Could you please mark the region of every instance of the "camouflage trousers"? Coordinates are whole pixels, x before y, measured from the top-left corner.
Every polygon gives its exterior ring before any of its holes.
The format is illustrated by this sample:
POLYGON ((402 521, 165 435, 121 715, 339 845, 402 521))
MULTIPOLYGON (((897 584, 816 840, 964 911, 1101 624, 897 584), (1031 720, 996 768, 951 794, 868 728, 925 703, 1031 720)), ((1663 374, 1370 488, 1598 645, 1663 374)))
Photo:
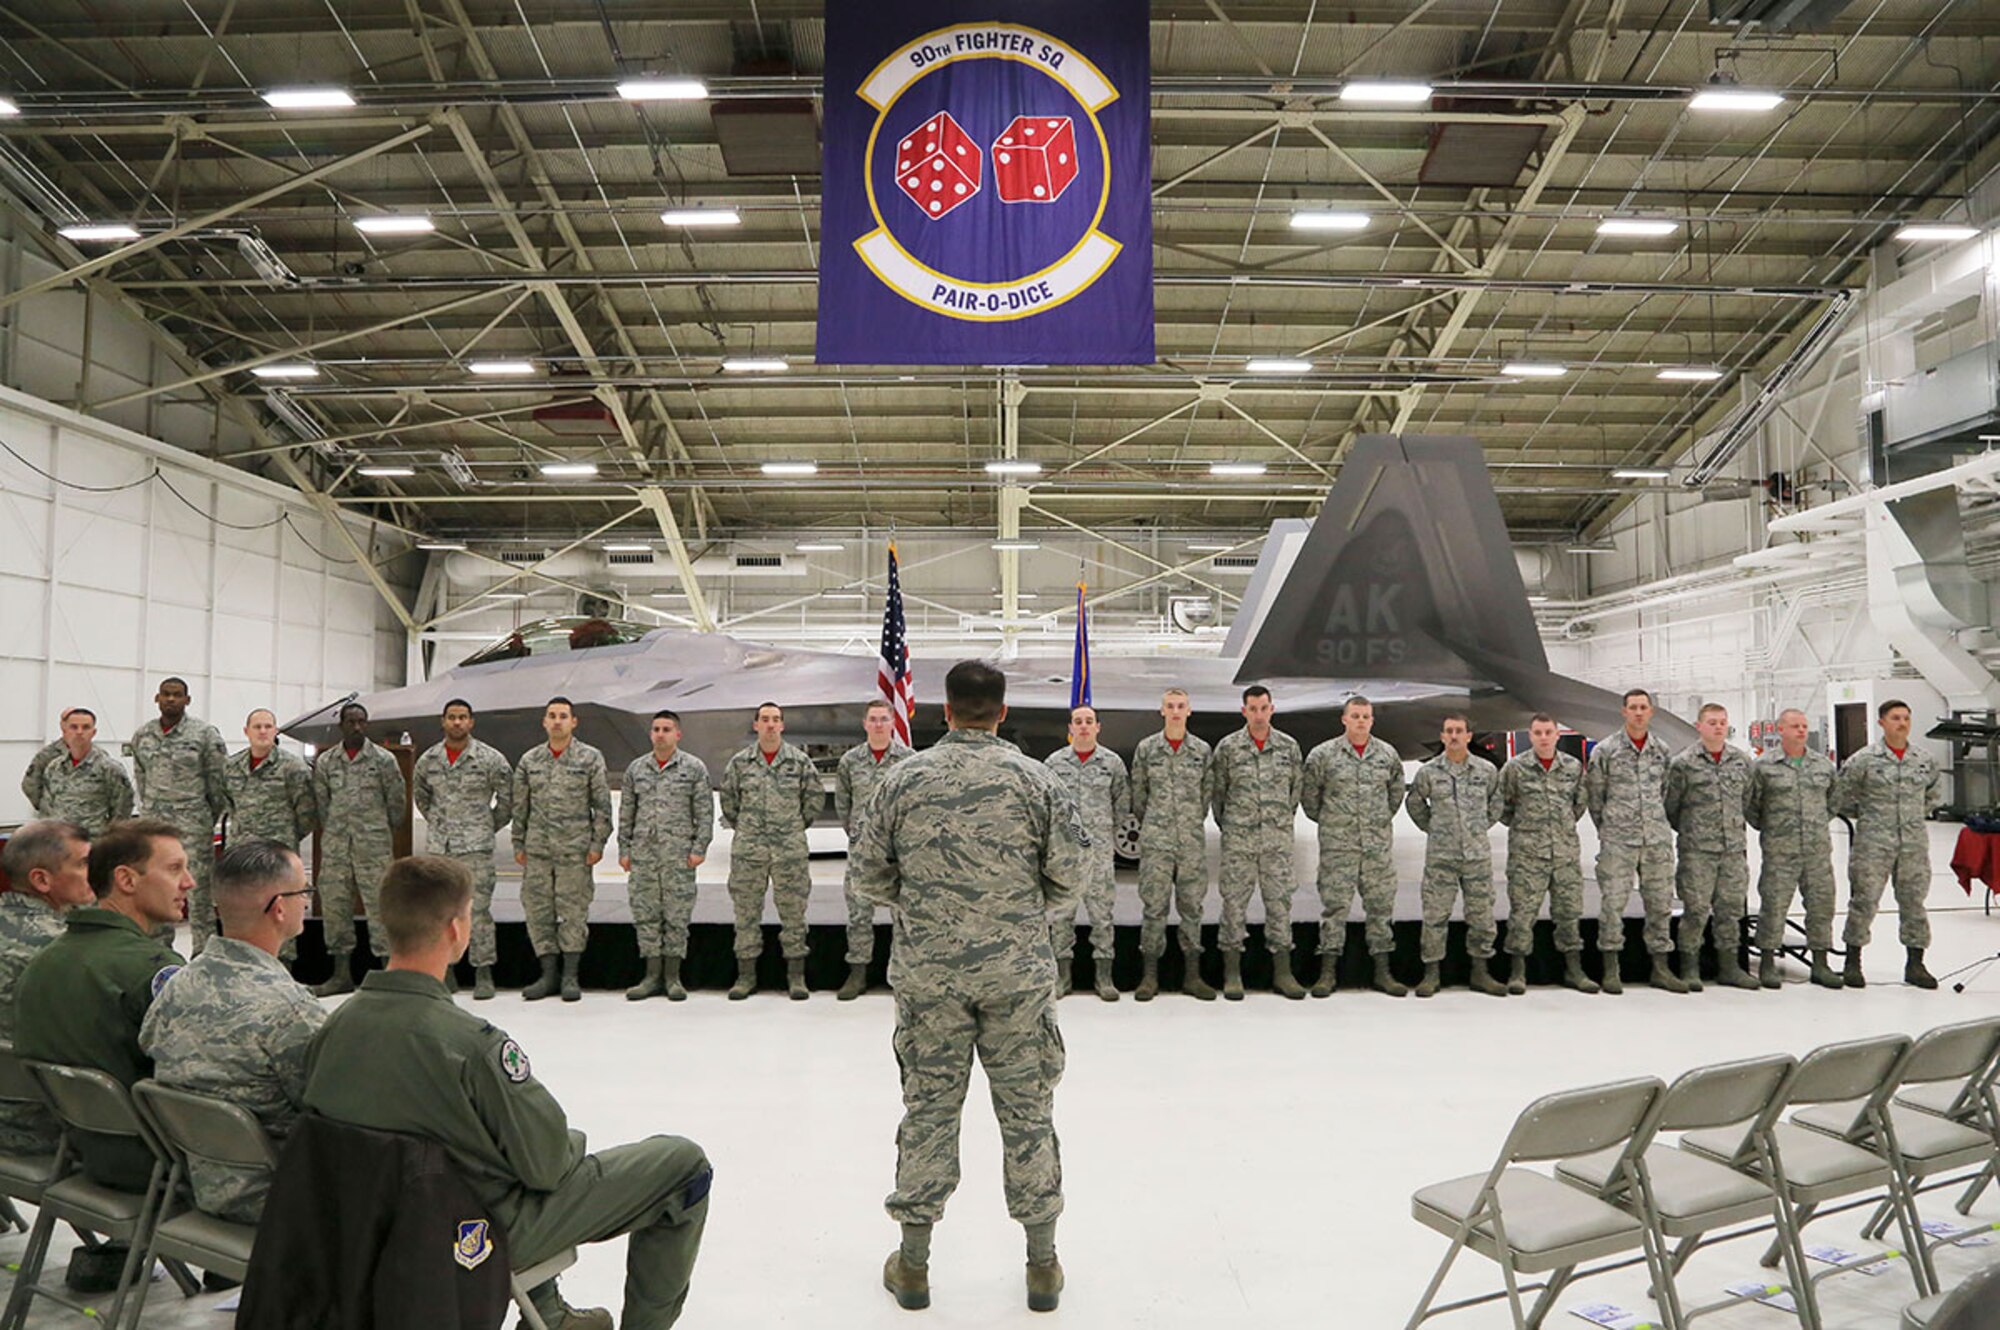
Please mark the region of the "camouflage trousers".
POLYGON ((1295 889, 1292 833, 1289 826, 1279 831, 1246 832, 1222 830, 1219 887, 1222 904, 1218 946, 1225 953, 1242 951, 1247 934, 1246 907, 1253 895, 1261 896, 1264 904, 1266 946, 1273 951, 1289 951, 1292 943, 1291 910, 1295 889))
POLYGON ((1849 870, 1850 895, 1844 942, 1849 949, 1867 945, 1885 886, 1893 880, 1895 900, 1899 914, 1899 940, 1904 947, 1927 947, 1931 939, 1926 904, 1930 883, 1929 847, 1922 824, 1899 842, 1886 845, 1867 844, 1857 840, 1850 849, 1849 870))
POLYGON ((1427 855, 1421 884, 1422 908, 1421 959, 1426 965, 1444 960, 1451 909, 1455 899, 1462 897, 1464 918, 1468 928, 1468 955, 1479 959, 1493 955, 1497 933, 1494 915, 1496 896, 1490 860, 1432 859, 1427 855))
POLYGON ((768 886, 779 917, 781 950, 786 959, 803 959, 807 953, 805 914, 811 887, 808 856, 802 833, 794 847, 791 843, 776 851, 745 843, 745 838, 738 837, 733 847, 728 882, 734 913, 734 952, 739 958, 760 956, 764 949, 762 925, 765 894, 768 886))
POLYGON ((1053 1123, 1053 1096, 1066 1062, 1051 988, 1039 987, 1015 993, 976 995, 945 992, 897 993, 893 1047, 900 1071, 905 1113, 898 1129, 896 1183, 885 1208, 898 1223, 937 1223, 960 1178, 959 1144, 960 1120, 975 1051, 987 1079, 1002 1140, 1004 1189, 1009 1216, 1026 1225, 1055 1221, 1063 1209, 1059 1146, 1053 1123))
POLYGON ((498 961, 492 907, 496 878, 493 853, 486 852, 475 854, 460 854, 449 856, 468 870, 472 880, 472 930, 465 959, 475 967, 492 966, 498 961))
POLYGON ((378 918, 379 887, 393 856, 389 853, 360 853, 339 850, 323 855, 316 883, 327 949, 336 954, 351 953, 355 948, 354 904, 358 897, 369 920, 370 950, 379 960, 388 958, 387 936, 378 918))
POLYGON ((686 956, 689 924, 696 895, 696 870, 687 866, 685 854, 669 859, 654 855, 634 855, 628 883, 629 906, 635 927, 639 953, 642 958, 686 956))
POLYGON ((594 894, 593 868, 580 853, 559 859, 530 853, 522 869, 521 900, 532 950, 540 958, 558 953, 581 954, 588 945, 588 913, 594 894))
POLYGON ((1733 953, 1741 944, 1741 922, 1748 909, 1748 872, 1745 854, 1690 850, 1679 853, 1676 871, 1676 883, 1682 911, 1679 940, 1682 951, 1699 951, 1712 915, 1716 949, 1733 953))
POLYGON ((1575 854, 1544 859, 1509 857, 1506 871, 1510 912, 1505 949, 1509 955, 1526 956, 1533 950, 1534 927, 1545 900, 1549 906, 1557 949, 1565 953, 1581 951, 1580 923, 1583 907, 1581 864, 1575 854))
POLYGON ((1321 841, 1316 883, 1322 906, 1319 950, 1322 955, 1340 955, 1344 949, 1351 906, 1357 892, 1364 908, 1366 947, 1371 956, 1387 956, 1393 949, 1393 913, 1398 888, 1388 846, 1357 851, 1321 841))
POLYGON ((848 880, 844 877, 843 890, 848 920, 846 932, 847 950, 846 958, 849 966, 872 964, 875 946, 875 905, 862 899, 854 893, 848 880))
MULTIPOLYGON (((1098 958, 1107 960, 1113 955, 1115 930, 1113 911, 1115 896, 1115 862, 1107 846, 1091 863, 1088 876, 1079 893, 1079 906, 1091 929, 1091 950, 1098 958)), ((1072 960, 1077 946, 1076 907, 1051 918, 1051 941, 1057 960, 1072 960)))
POLYGON ((1602 841, 1594 866, 1600 894, 1599 949, 1610 953, 1624 949, 1624 912, 1633 892, 1635 879, 1645 909, 1644 940, 1646 951, 1657 956, 1673 951, 1670 924, 1674 894, 1672 850, 1666 846, 1646 847, 1602 841))
POLYGON ((1758 882, 1759 916, 1757 943, 1760 950, 1771 951, 1779 947, 1784 937, 1786 919, 1796 893, 1803 895, 1808 945, 1811 950, 1830 950, 1833 945, 1833 918, 1838 900, 1829 848, 1807 856, 1766 852, 1761 864, 1758 882))
POLYGON ((1179 914, 1179 941, 1183 955, 1191 961, 1200 954, 1202 921, 1208 885, 1204 836, 1198 834, 1178 841, 1149 846, 1142 842, 1138 874, 1138 889, 1142 904, 1141 956, 1157 958, 1165 954, 1170 902, 1179 914))

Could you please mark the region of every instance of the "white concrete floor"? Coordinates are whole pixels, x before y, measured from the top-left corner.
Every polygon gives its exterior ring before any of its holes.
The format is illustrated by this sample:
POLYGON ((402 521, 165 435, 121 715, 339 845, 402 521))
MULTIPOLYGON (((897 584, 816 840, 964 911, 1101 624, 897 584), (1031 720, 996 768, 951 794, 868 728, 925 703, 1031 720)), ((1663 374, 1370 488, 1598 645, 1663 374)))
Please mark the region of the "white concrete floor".
MULTIPOLYGON (((935 1239, 932 1310, 901 1313, 879 1286, 879 1267, 896 1234, 880 1207, 891 1181, 899 1102, 886 995, 840 1005, 823 993, 800 1005, 775 992, 732 1005, 720 993, 635 1005, 597 991, 579 1005, 524 1004, 512 995, 471 1008, 510 1031, 532 1055, 534 1069, 598 1146, 656 1132, 682 1133, 703 1143, 717 1166, 710 1226, 684 1325, 741 1328, 1071 1325, 1080 1327, 1401 1326, 1447 1244, 1409 1217, 1409 1194, 1427 1183, 1485 1169, 1518 1110, 1544 1092, 1640 1074, 1671 1077, 1698 1064, 1894 1030, 1913 1033, 2000 1007, 2000 966, 1958 994, 1904 989, 1893 913, 1883 913, 1868 958, 1873 982, 1865 992, 1827 993, 1794 980, 1779 992, 1716 991, 1680 998, 1636 987, 1617 999, 1541 989, 1505 1002, 1454 989, 1427 1003, 1356 992, 1296 1004, 1259 992, 1240 1005, 1165 997, 1147 1006, 1076 996, 1061 1007, 1070 1065, 1057 1097, 1068 1206, 1059 1241, 1070 1284, 1057 1317, 1035 1318, 1023 1309, 1021 1236, 1003 1212, 997 1132, 978 1081, 965 1115, 965 1181, 935 1239)), ((1955 828, 1936 827, 1932 968, 1940 973, 2000 950, 2000 918, 1986 919, 1944 870, 1955 828)), ((1891 1327, 1912 1289, 1900 1266, 1879 1277, 1843 1276, 1821 1286, 1830 1327, 1891 1327)), ((1757 1272, 1758 1243, 1744 1242, 1696 1257, 1681 1285, 1690 1303, 1757 1272)), ((617 1305, 624 1244, 586 1249, 564 1288, 575 1304, 617 1305)), ((185 1302, 158 1283, 143 1324, 161 1328, 227 1325, 212 1295, 185 1302)), ((1643 1273, 1630 1270, 1576 1286, 1561 1306, 1608 1300, 1645 1313, 1643 1273)), ((1781 1312, 1751 1305, 1706 1320, 1717 1328, 1795 1325, 1781 1312)), ((1447 1286, 1447 1297, 1498 1286, 1486 1262, 1468 1256, 1447 1286)), ((1860 1248, 1858 1213, 1808 1228, 1808 1240, 1860 1248)), ((1946 1281, 2000 1255, 1999 1243, 1939 1257, 1946 1281)), ((1475 1330, 1510 1324, 1503 1303, 1438 1321, 1475 1330)), ((31 1325, 81 1325, 72 1314, 44 1302, 31 1325)), ((1951 1218, 1948 1193, 1925 1198, 1926 1218, 1951 1218)), ((2000 1196, 1990 1192, 1974 1215, 2000 1220, 2000 1196)), ((24 1239, 0 1238, 0 1259, 16 1260, 24 1239)))

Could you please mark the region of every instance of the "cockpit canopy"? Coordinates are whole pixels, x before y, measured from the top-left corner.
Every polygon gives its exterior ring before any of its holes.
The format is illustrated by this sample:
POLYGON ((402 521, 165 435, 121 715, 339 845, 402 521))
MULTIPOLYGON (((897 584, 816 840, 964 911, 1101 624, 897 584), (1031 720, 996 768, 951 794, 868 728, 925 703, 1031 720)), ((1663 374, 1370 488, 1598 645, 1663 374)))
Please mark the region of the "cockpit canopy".
POLYGON ((544 619, 524 625, 459 663, 464 666, 587 650, 636 642, 654 629, 650 626, 628 621, 597 617, 569 616, 544 619))

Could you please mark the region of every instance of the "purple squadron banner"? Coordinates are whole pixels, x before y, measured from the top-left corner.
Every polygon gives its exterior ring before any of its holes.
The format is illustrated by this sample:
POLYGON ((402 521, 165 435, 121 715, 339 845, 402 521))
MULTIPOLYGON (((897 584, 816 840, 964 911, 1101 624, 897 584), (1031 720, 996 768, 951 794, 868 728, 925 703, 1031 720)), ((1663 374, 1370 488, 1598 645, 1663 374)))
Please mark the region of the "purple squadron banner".
POLYGON ((1149 29, 1147 0, 827 0, 823 198, 816 357, 821 363, 978 365, 1151 364, 1154 358, 1150 183, 1149 29))

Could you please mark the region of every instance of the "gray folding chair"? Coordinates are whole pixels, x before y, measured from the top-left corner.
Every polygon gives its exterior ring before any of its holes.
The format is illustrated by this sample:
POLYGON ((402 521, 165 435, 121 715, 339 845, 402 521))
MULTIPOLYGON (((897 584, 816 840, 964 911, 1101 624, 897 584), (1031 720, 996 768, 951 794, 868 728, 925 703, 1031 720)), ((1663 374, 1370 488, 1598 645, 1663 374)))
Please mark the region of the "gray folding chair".
POLYGON ((547 1324, 533 1305, 530 1295, 532 1290, 570 1268, 576 1262, 576 1249, 571 1247, 528 1268, 514 1270, 510 1275, 510 1292, 520 1314, 520 1325, 530 1330, 548 1330, 547 1324))
MULTIPOLYGON (((2000 1164, 2000 1103, 1996 1103, 1995 1088, 2000 1081, 2000 1047, 1996 1047, 1994 1057, 1983 1067, 1968 1077, 1903 1086, 1892 1101, 1892 1120, 1898 1124, 1918 1113, 1987 1132, 1994 1137, 1995 1152, 1954 1205, 1958 1214, 1967 1215, 2000 1164)), ((1951 1182, 1932 1182, 1919 1190, 1931 1190, 1951 1182)))
MULTIPOLYGON (((38 1206, 44 1189, 58 1177, 64 1165, 59 1151, 50 1153, 18 1154, 0 1153, 0 1219, 26 1233, 30 1228, 14 1205, 15 1200, 38 1206)), ((10 1044, 0 1040, 0 1105, 29 1105, 47 1112, 45 1100, 10 1044)))
POLYGON ((1990 1264, 1976 1271, 1951 1290, 1931 1296, 1905 1307, 1900 1322, 1901 1330, 1989 1330, 2000 1322, 2000 1264, 1990 1264))
POLYGON ((1451 1245, 1406 1325, 1411 1330, 1432 1316, 1506 1298, 1517 1330, 1539 1327, 1559 1296, 1584 1263, 1639 1250, 1659 1287, 1665 1271, 1648 1226, 1614 1201, 1644 1187, 1644 1155, 1666 1087, 1658 1079, 1643 1078, 1551 1095, 1532 1103, 1518 1118, 1489 1171, 1429 1186, 1412 1196, 1412 1217, 1451 1239, 1451 1245), (1435 1307, 1432 1303, 1456 1258, 1467 1248, 1500 1265, 1505 1290, 1435 1307), (1601 1151, 1612 1152, 1605 1186, 1590 1194, 1520 1164, 1547 1163, 1601 1151), (1548 1272, 1547 1284, 1521 1288, 1518 1275, 1548 1272), (1540 1291, 1532 1311, 1524 1314, 1521 1293, 1540 1291))
MULTIPOLYGON (((1667 1088, 1653 1140, 1644 1153, 1645 1189, 1621 1195, 1613 1202, 1650 1225, 1663 1258, 1665 1277, 1654 1291, 1668 1325, 1678 1329, 1697 1317, 1747 1300, 1735 1295, 1689 1310, 1682 1307, 1676 1276, 1699 1248, 1778 1227, 1778 1198, 1767 1180, 1768 1168, 1754 1174, 1677 1147, 1665 1134, 1746 1127, 1748 1147, 1761 1162, 1768 1148, 1768 1133, 1786 1104, 1786 1093, 1797 1065, 1790 1055, 1773 1055, 1690 1070, 1667 1088)), ((1604 1194, 1618 1165, 1619 1152, 1615 1149, 1562 1161, 1556 1168, 1557 1179, 1595 1194, 1604 1194)), ((1803 1257, 1788 1241, 1781 1250, 1792 1287, 1804 1281, 1803 1257)))
MULTIPOLYGON (((1897 1106, 1893 1100, 1887 1105, 1883 1152, 1892 1162, 1914 1215, 1918 1192, 1974 1181, 1995 1161, 2000 1139, 1989 1115, 1982 1109, 1971 1122, 1897 1106)), ((1986 1018, 1936 1028, 1916 1039, 1901 1070, 1898 1096, 1943 1086, 1959 1096, 1980 1083, 2000 1052, 2000 1018, 1986 1018)), ((1959 1243, 1989 1230, 1983 1226, 1954 1236, 1933 1238, 1919 1229, 1917 1251, 1933 1290, 1940 1287, 1932 1255, 1934 1247, 1959 1243)), ((1800 1115, 1795 1119, 1808 1128, 1842 1134, 1841 1109, 1823 1107, 1800 1115)), ((1893 1208, 1884 1200, 1863 1230, 1863 1236, 1878 1240, 1886 1231, 1893 1208)))
MULTIPOLYGON (((141 1260, 149 1245, 169 1167, 162 1147, 136 1111, 125 1087, 102 1071, 27 1060, 24 1065, 66 1133, 86 1132, 101 1136, 139 1139, 155 1155, 144 1193, 102 1186, 77 1170, 46 1186, 13 1290, 0 1321, 0 1330, 21 1330, 34 1297, 47 1298, 93 1318, 99 1314, 40 1279, 54 1225, 62 1221, 130 1246, 110 1307, 101 1320, 116 1330, 124 1323, 129 1302, 129 1324, 137 1326, 148 1289, 151 1265, 141 1260)), ((196 1287, 188 1272, 175 1261, 167 1266, 185 1292, 196 1287)))
POLYGON ((277 1160, 267 1132, 254 1116, 236 1104, 144 1080, 131 1089, 140 1113, 165 1147, 172 1164, 154 1234, 152 1256, 177 1259, 240 1281, 246 1274, 257 1227, 201 1212, 192 1201, 192 1173, 194 1160, 229 1167, 275 1170, 277 1160))
MULTIPOLYGON (((1860 1257, 1801 1279, 1792 1291, 1806 1330, 1819 1330, 1823 1323, 1817 1301, 1817 1284, 1825 1279, 1916 1250, 1915 1215, 1883 1146, 1882 1125, 1912 1043, 1906 1036, 1891 1035, 1823 1046, 1800 1061, 1787 1092, 1787 1104, 1806 1112, 1823 1105, 1841 1105, 1848 1132, 1832 1133, 1799 1125, 1798 1115, 1769 1129, 1764 1150, 1758 1150, 1753 1128, 1743 1125, 1683 1134, 1680 1148, 1770 1181, 1779 1199, 1777 1236, 1760 1260, 1765 1267, 1776 1267, 1788 1246, 1802 1253, 1802 1230, 1812 1220, 1887 1198, 1903 1232, 1902 1253, 1860 1257)), ((1922 1260, 1911 1259, 1908 1266, 1919 1297, 1932 1292, 1922 1260)))

